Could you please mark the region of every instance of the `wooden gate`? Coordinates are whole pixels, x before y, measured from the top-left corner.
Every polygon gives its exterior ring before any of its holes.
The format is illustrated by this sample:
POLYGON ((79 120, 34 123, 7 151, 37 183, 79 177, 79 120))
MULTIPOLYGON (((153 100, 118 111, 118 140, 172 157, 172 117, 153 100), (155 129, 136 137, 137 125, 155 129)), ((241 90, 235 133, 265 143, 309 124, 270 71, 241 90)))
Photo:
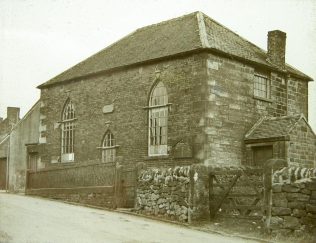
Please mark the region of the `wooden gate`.
POLYGON ((136 169, 135 167, 119 166, 116 171, 115 190, 115 198, 116 202, 115 203, 116 207, 121 208, 133 208, 134 206, 135 199, 136 193, 136 169))
POLYGON ((251 168, 249 169, 229 169, 225 170, 213 171, 209 174, 209 204, 211 220, 214 216, 256 219, 260 219, 265 215, 267 215, 267 211, 269 204, 268 194, 265 190, 265 184, 267 180, 263 169, 251 168))

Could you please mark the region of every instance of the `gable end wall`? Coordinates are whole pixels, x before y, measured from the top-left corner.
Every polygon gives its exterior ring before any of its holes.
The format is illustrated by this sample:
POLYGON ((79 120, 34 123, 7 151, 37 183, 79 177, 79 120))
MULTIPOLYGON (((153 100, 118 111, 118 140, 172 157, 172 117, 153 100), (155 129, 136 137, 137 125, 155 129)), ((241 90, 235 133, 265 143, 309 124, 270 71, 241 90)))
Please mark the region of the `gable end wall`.
POLYGON ((290 141, 288 147, 288 165, 291 166, 312 167, 316 167, 316 137, 310 128, 303 119, 300 119, 298 123, 295 127, 290 134, 290 141))

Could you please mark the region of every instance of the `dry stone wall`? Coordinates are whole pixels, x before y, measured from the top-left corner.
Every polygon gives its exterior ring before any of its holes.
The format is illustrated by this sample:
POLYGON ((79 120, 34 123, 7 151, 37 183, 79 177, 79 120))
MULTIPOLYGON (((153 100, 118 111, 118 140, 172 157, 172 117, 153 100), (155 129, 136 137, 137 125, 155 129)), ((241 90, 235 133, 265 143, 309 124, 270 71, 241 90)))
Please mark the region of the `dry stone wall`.
POLYGON ((209 207, 209 184, 208 167, 194 164, 196 165, 168 168, 146 168, 138 169, 138 176, 135 209, 137 213, 151 215, 182 222, 187 222, 191 223, 209 219, 210 212, 209 207))
POLYGON ((311 178, 316 177, 316 168, 312 168, 296 167, 293 166, 289 167, 284 167, 274 171, 273 174, 273 183, 287 183, 294 182, 301 179, 307 178, 311 178))
POLYGON ((291 182, 287 181, 273 184, 272 205, 272 215, 270 225, 273 234, 279 234, 283 235, 294 234, 297 236, 302 236, 305 232, 316 233, 316 177, 312 177, 310 178, 306 178, 291 182))
POLYGON ((136 203, 136 211, 142 214, 153 215, 183 222, 187 222, 189 215, 189 200, 190 178, 190 167, 186 166, 187 167, 178 167, 166 169, 161 169, 153 168, 140 171, 138 179, 138 183, 136 203))
MULTIPOLYGON (((223 171, 224 168, 218 169, 202 165, 192 165, 188 166, 171 168, 144 168, 147 166, 138 169, 135 209, 137 213, 159 217, 178 221, 191 223, 210 219, 210 214, 209 189, 210 172, 223 171)), ((299 168, 285 167, 274 172, 272 178, 273 182, 272 187, 272 198, 271 219, 269 215, 256 214, 264 220, 269 216, 271 233, 274 234, 302 236, 306 233, 311 233, 316 232, 316 178, 315 174, 316 170, 312 168, 299 168)), ((237 187, 238 191, 234 191, 234 193, 242 193, 245 191, 250 192, 246 182, 240 181, 241 185, 237 187)), ((253 180, 258 185, 258 177, 254 177, 253 180)), ((227 175, 224 173, 222 177, 229 175, 230 170, 227 168, 227 175)), ((222 217, 218 213, 217 217, 222 217)), ((217 178, 221 181, 221 177, 217 178)), ((228 177, 227 181, 231 181, 228 177)))

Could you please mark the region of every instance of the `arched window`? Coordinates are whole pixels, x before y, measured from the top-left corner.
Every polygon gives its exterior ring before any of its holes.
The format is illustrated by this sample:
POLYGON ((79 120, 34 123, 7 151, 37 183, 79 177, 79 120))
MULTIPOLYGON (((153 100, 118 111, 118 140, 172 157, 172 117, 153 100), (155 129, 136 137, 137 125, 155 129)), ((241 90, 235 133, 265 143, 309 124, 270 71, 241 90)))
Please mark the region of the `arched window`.
POLYGON ((75 125, 75 119, 76 121, 75 113, 75 109, 73 103, 69 100, 68 99, 64 107, 64 109, 62 115, 62 129, 61 150, 61 161, 64 162, 69 162, 74 161, 74 145, 75 125))
POLYGON ((149 103, 149 155, 153 156, 154 155, 167 155, 167 131, 168 109, 168 98, 166 89, 162 82, 158 82, 152 91, 150 96, 149 103))
POLYGON ((102 143, 102 162, 114 162, 116 157, 116 149, 114 136, 109 130, 104 136, 102 143))

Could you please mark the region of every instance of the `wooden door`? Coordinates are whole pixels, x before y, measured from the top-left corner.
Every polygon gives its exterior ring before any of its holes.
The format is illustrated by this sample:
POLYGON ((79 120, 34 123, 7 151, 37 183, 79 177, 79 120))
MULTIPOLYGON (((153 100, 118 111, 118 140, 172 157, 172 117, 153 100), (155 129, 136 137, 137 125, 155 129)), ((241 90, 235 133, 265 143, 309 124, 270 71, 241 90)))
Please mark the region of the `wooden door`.
POLYGON ((37 171, 37 166, 38 154, 36 153, 29 153, 28 160, 28 171, 35 172, 37 171))
POLYGON ((272 158, 273 158, 273 147, 271 146, 258 146, 253 148, 253 160, 254 166, 261 167, 266 163, 266 161, 272 158))

